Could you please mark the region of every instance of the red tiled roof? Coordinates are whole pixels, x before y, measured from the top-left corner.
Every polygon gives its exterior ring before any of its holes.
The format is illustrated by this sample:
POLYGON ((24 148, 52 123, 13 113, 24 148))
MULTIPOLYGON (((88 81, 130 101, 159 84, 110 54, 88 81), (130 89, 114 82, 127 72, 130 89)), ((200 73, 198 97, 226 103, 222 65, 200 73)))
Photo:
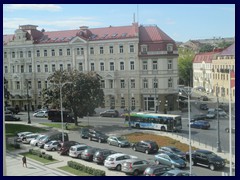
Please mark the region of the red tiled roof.
POLYGON ((214 56, 220 53, 218 51, 214 51, 212 52, 208 52, 204 53, 196 54, 193 60, 193 63, 200 63, 204 61, 206 63, 211 63, 214 56))

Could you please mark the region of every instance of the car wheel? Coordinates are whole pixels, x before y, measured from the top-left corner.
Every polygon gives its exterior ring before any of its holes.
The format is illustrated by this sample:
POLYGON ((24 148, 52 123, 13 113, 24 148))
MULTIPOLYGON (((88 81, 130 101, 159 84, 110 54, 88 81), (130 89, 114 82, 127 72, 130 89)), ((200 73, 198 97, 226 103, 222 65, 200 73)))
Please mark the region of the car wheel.
POLYGON ((133 150, 136 151, 136 149, 137 148, 133 147, 133 150))
POLYGON ((121 164, 117 165, 116 169, 117 171, 121 171, 121 165, 119 165, 121 164))
POLYGON ((108 144, 111 145, 111 142, 109 140, 108 144))
POLYGON ((100 143, 103 141, 100 139, 97 141, 100 143))
POLYGON ((166 131, 166 129, 163 125, 161 128, 161 131, 166 131))
POLYGON ((123 146, 121 144, 117 144, 119 145, 117 146, 121 148, 123 146))
POLYGON ((159 165, 160 163, 160 162, 156 160, 155 163, 155 164, 159 165))
POLYGON ((149 154, 149 151, 147 150, 144 151, 146 152, 144 153, 149 154))
POLYGON ((133 173, 134 176, 137 176, 139 173, 138 169, 137 171, 136 169, 133 173))
POLYGON ((90 142, 92 140, 90 136, 89 138, 90 142))
POLYGON ((53 151, 54 151, 57 149, 55 148, 50 149, 53 151))
POLYGON ((215 170, 215 166, 212 164, 211 163, 209 167, 213 172, 215 170))

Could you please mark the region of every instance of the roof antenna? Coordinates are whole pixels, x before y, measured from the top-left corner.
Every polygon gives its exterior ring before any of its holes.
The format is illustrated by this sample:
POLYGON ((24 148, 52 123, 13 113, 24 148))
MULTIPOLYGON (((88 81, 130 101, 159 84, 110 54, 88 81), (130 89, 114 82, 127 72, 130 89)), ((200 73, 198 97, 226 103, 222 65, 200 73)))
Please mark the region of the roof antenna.
POLYGON ((139 23, 139 15, 138 4, 137 5, 137 23, 139 23))
POLYGON ((135 12, 133 15, 133 23, 135 23, 135 12))

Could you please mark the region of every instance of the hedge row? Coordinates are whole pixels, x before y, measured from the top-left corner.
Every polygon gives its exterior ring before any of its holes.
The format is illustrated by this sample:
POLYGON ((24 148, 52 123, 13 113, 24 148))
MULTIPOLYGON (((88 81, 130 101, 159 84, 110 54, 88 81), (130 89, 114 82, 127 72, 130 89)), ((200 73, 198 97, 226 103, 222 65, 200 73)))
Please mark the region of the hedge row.
POLYGON ((42 152, 39 150, 29 149, 29 153, 40 157, 41 158, 43 158, 49 160, 53 160, 52 155, 46 154, 44 153, 46 152, 42 152))
POLYGON ((69 167, 70 167, 77 170, 82 171, 95 176, 105 176, 105 171, 100 170, 92 168, 93 167, 89 167, 73 161, 68 161, 67 163, 69 167))

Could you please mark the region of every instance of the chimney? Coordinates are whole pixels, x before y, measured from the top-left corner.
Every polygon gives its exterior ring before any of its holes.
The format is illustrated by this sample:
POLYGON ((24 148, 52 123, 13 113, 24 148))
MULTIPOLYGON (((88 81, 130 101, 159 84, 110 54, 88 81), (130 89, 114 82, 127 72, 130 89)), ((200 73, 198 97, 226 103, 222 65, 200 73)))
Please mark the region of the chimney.
POLYGON ((80 29, 83 30, 87 30, 88 28, 88 26, 80 26, 80 29))

